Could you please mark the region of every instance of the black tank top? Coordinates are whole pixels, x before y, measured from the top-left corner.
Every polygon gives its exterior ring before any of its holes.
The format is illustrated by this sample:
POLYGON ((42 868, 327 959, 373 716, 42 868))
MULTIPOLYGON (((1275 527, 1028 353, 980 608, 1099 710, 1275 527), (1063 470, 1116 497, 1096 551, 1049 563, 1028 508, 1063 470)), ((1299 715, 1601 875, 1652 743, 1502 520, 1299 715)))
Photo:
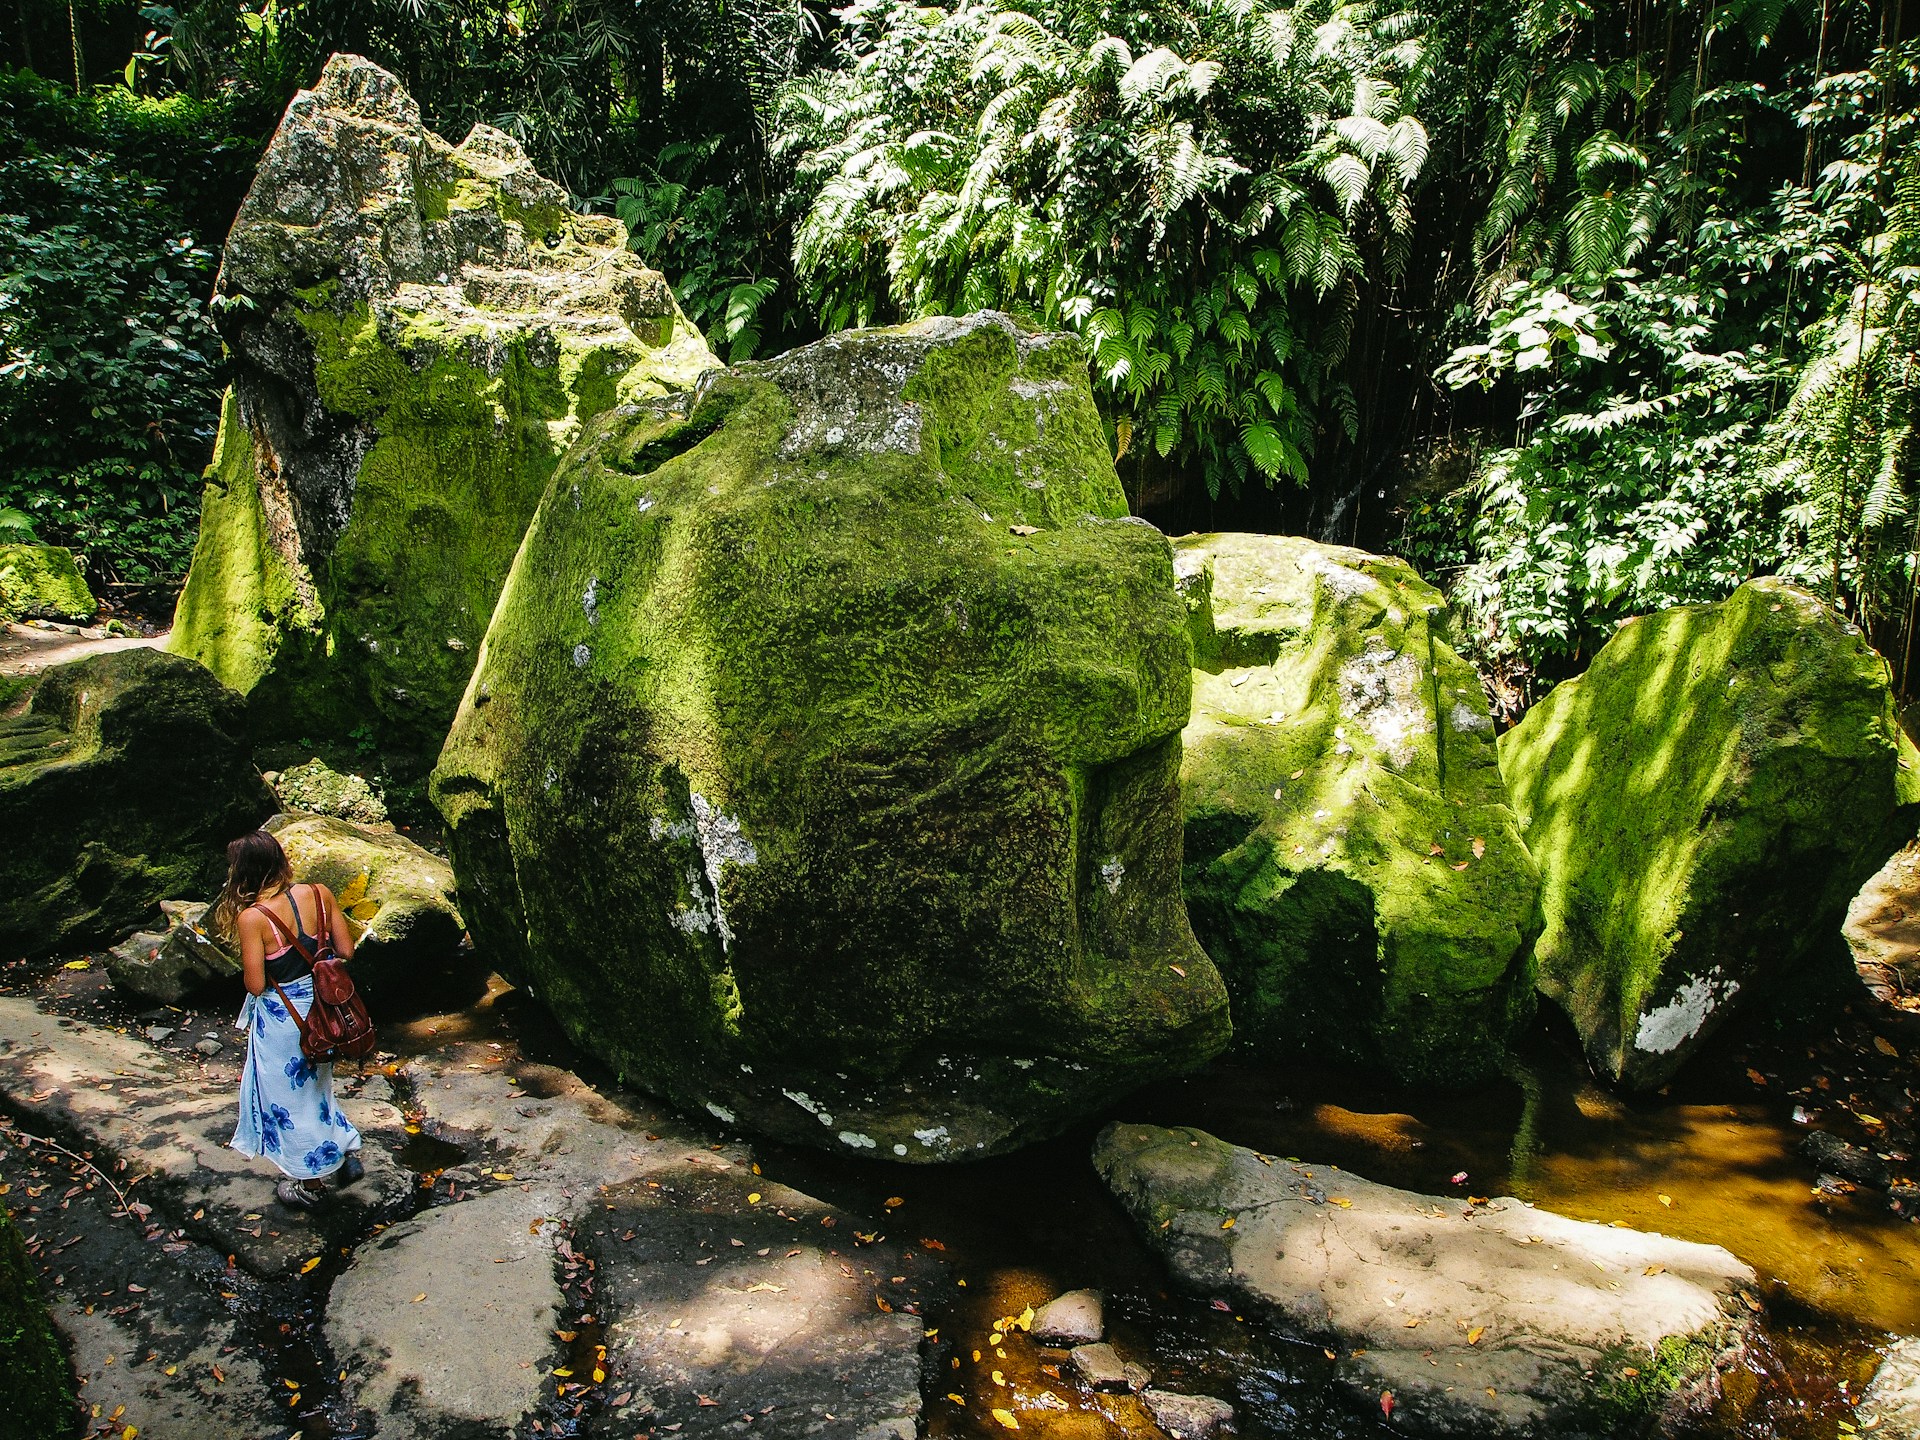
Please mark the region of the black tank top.
MULTIPOLYGON (((283 985, 304 978, 312 973, 312 967, 297 945, 289 944, 273 954, 264 957, 265 972, 270 981, 283 985)), ((294 915, 296 933, 301 944, 309 951, 317 953, 318 941, 306 932, 294 889, 289 888, 288 899, 294 915)))

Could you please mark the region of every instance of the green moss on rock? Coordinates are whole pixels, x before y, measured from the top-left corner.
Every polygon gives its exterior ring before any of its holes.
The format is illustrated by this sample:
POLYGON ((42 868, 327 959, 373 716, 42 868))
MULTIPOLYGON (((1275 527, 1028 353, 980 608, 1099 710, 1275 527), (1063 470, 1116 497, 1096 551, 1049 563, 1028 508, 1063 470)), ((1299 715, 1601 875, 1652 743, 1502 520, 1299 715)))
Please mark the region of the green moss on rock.
POLYGON ((74 1432, 78 1417, 71 1369, 53 1330, 44 1300, 39 1293, 31 1260, 9 1211, 0 1203, 0 1399, 0 1440, 63 1440, 74 1432))
POLYGON ((660 277, 629 254, 618 222, 570 213, 564 191, 538 175, 512 138, 480 125, 456 148, 424 128, 416 105, 392 76, 358 57, 334 56, 317 86, 292 101, 228 238, 222 281, 224 327, 236 368, 203 510, 202 532, 170 642, 247 694, 261 736, 322 742, 358 735, 426 767, 443 738, 507 570, 559 454, 585 421, 610 406, 686 388, 716 362, 660 277))
POLYGON ((1291 537, 1213 533, 1173 542, 1195 658, 1193 717, 1184 735, 1185 889, 1195 932, 1229 983, 1237 1046, 1266 1059, 1335 1058, 1382 1070, 1402 1080, 1472 1083, 1500 1067, 1514 1025, 1528 1013, 1532 985, 1525 952, 1537 924, 1538 877, 1506 798, 1483 687, 1450 645, 1445 601, 1404 562, 1291 537))
POLYGON ((407 989, 440 973, 456 956, 465 928, 454 901, 454 874, 449 864, 383 824, 360 824, 340 817, 283 812, 264 825, 283 845, 297 882, 323 884, 333 891, 354 930, 356 949, 352 970, 358 982, 375 997, 407 989))
POLYGON ((225 876, 224 845, 273 813, 273 796, 249 759, 244 702, 200 665, 180 657, 138 648, 83 658, 39 674, 29 704, 0 721, 0 956, 40 953, 105 940, 140 923, 163 897, 210 893, 225 876))
POLYGON ((1857 631, 1810 594, 1780 580, 1752 580, 1720 604, 1681 607, 1629 622, 1600 650, 1586 674, 1557 688, 1502 739, 1501 758, 1526 840, 1542 871, 1544 928, 1537 946, 1540 988, 1571 1015, 1595 1069, 1632 1087, 1658 1087, 1751 996, 1819 972, 1847 973, 1841 923, 1851 896, 1914 831, 1920 762, 1896 721, 1885 664, 1857 631))
POLYGON ((96 615, 97 605, 77 567, 71 552, 63 547, 30 543, 0 544, 0 620, 34 619, 86 621, 96 615))
POLYGON ((1225 995, 1180 906, 1177 772, 1191 681, 1168 550, 1157 531, 1128 517, 1073 341, 1024 333, 999 315, 840 336, 714 380, 696 405, 627 408, 593 425, 557 474, 517 559, 433 783, 479 951, 530 986, 576 1038, 627 1077, 688 1106, 788 1138, 914 1161, 983 1156, 1053 1130, 1141 1081, 1204 1061, 1226 1042, 1225 995))

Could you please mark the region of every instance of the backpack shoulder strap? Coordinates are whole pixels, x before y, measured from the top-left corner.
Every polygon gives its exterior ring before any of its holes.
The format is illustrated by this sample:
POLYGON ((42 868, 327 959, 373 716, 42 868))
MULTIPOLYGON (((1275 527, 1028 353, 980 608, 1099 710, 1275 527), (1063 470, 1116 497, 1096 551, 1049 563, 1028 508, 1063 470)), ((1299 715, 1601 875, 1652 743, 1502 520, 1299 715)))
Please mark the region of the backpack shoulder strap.
POLYGON ((300 938, 264 904, 257 904, 254 908, 259 910, 287 944, 304 958, 310 966, 314 963, 314 953, 300 944, 300 938))

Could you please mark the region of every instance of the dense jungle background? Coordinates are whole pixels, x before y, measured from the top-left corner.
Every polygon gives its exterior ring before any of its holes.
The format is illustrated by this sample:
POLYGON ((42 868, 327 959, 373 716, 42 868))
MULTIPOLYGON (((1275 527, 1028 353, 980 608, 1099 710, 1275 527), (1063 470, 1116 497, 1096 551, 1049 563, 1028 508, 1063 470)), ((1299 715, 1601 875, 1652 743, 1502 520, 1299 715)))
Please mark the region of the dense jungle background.
POLYGON ((582 208, 616 213, 723 357, 763 357, 841 327, 992 306, 1080 334, 1133 507, 1171 533, 1225 527, 1306 533, 1403 554, 1449 591, 1500 709, 1511 717, 1634 613, 1725 595, 1750 575, 1783 574, 1812 587, 1865 627, 1912 698, 1920 524, 1912 461, 1920 286, 1920 47, 1900 0, 1408 0, 1175 0, 1147 5, 1041 0, 1028 8, 858 0, 842 9, 780 0, 205 0, 173 6, 12 0, 0 29, 0 524, 83 551, 89 581, 109 594, 164 593, 186 568, 225 375, 208 308, 222 238, 284 104, 334 50, 360 51, 398 73, 448 137, 481 120, 512 132, 582 208))

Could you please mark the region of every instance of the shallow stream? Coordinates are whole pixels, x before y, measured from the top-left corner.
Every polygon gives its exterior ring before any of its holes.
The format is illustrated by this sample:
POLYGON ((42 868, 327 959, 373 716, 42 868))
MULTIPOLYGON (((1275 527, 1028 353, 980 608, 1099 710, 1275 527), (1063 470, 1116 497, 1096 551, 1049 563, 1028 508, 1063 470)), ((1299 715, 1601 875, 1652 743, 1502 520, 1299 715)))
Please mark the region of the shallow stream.
MULTIPOLYGON (((756 1143, 764 1174, 857 1212, 885 1217, 883 1228, 947 1261, 949 1284, 926 1287, 921 1303, 933 1335, 924 1360, 929 1435, 1003 1439, 993 1408, 1012 1410, 1023 1432, 1074 1440, 1157 1435, 1132 1397, 1088 1396, 1053 1373, 1025 1336, 996 1329, 996 1322, 1071 1288, 1096 1287, 1108 1296, 1109 1337, 1125 1358, 1148 1364, 1157 1383, 1233 1400, 1245 1440, 1341 1440, 1390 1432, 1331 1387, 1332 1359, 1317 1346, 1276 1339, 1250 1317, 1177 1292, 1091 1170, 1091 1138, 1108 1119, 1197 1126, 1230 1141, 1436 1195, 1515 1195, 1579 1219, 1634 1226, 1725 1246, 1760 1272, 1769 1307, 1761 1333, 1719 1407, 1686 1432, 1699 1440, 1837 1440, 1856 1419, 1853 1405, 1888 1334, 1920 1334, 1920 1231, 1876 1192, 1830 1193, 1797 1147, 1814 1127, 1894 1157, 1892 1170, 1912 1175, 1913 1037, 1894 1048, 1849 1014, 1820 1027, 1819 1040, 1726 1042, 1704 1053, 1666 1094, 1629 1103, 1592 1082, 1569 1036, 1543 1024, 1513 1077, 1468 1092, 1405 1091, 1336 1070, 1274 1070, 1227 1063, 1141 1091, 1070 1134, 1011 1156, 960 1167, 907 1167, 756 1143)), ((495 1043, 508 1070, 526 1061, 563 1066, 610 1090, 612 1079, 572 1048, 541 1009, 496 979, 460 1010, 383 1026, 383 1042, 402 1055, 461 1039, 495 1043)), ((319 1370, 305 1288, 293 1315, 267 1306, 260 1341, 293 1371, 319 1370)), ((33 987, 62 1009, 124 1024, 132 1019, 96 977, 53 970, 33 987)), ((429 1175, 461 1156, 423 1133, 403 1161, 429 1175)), ((312 1440, 352 1433, 330 1403, 299 1415, 312 1440)), ((548 1434, 598 1434, 593 1418, 567 1422, 550 1412, 548 1434)), ((331 1388, 315 1373, 316 1400, 331 1388)))
MULTIPOLYGON (((1141 1091, 1070 1134, 1012 1156, 959 1167, 907 1167, 757 1143, 766 1174, 827 1200, 878 1216, 947 1260, 953 1283, 928 1303, 928 1431, 933 1437, 1004 1437, 991 1409, 1011 1409, 1025 1432, 1090 1439, 1157 1435, 1131 1397, 1089 1396, 1044 1369, 1045 1358, 1021 1335, 996 1331, 996 1321, 1071 1288, 1094 1287, 1107 1294, 1110 1337, 1124 1357, 1149 1364, 1157 1382, 1232 1399, 1247 1440, 1335 1440, 1390 1432, 1329 1387, 1333 1362, 1318 1346, 1278 1340, 1249 1318, 1170 1290, 1162 1269, 1097 1179, 1087 1158, 1093 1136, 1108 1119, 1197 1126, 1238 1144, 1353 1170, 1368 1178, 1436 1195, 1515 1195, 1579 1219, 1633 1226, 1725 1246, 1760 1272, 1769 1309, 1761 1334, 1716 1412, 1691 1427, 1689 1436, 1830 1440, 1841 1435, 1887 1335, 1920 1333, 1920 1226, 1891 1211, 1882 1192, 1819 1193, 1817 1168, 1797 1151, 1811 1124, 1898 1157, 1911 1119, 1913 1063, 1875 1048, 1867 1027, 1848 1014, 1825 1026, 1820 1042, 1726 1042, 1705 1052, 1667 1094, 1629 1102, 1594 1083, 1569 1036, 1543 1024, 1513 1078, 1466 1092, 1409 1092, 1335 1070, 1274 1070, 1227 1063, 1141 1091)), ((496 981, 488 996, 460 1014, 426 1017, 388 1035, 398 1048, 457 1037, 498 1040, 523 1057, 566 1066, 605 1083, 537 1008, 496 981)))

